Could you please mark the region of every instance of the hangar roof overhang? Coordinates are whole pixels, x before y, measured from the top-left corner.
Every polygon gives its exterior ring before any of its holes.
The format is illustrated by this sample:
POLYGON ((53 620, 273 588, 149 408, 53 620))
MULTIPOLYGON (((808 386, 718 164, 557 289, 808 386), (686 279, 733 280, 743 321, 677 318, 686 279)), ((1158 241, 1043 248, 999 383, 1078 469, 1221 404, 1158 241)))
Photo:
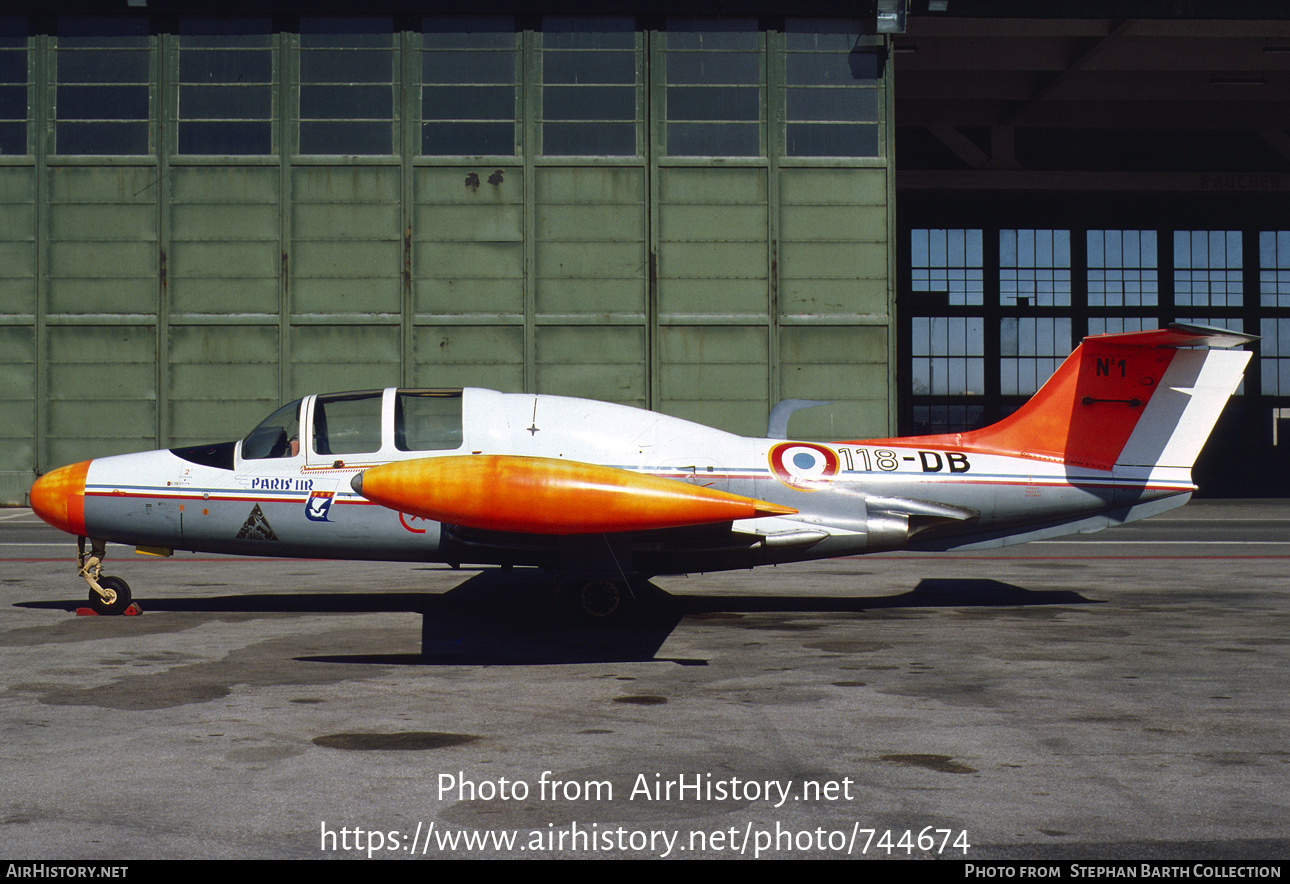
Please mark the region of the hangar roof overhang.
MULTIPOLYGON (((1214 172, 1242 177, 1242 190, 1290 189, 1290 136, 1285 109, 1290 103, 1290 4, 1272 10, 1261 4, 1112 4, 1118 9, 1144 13, 1165 5, 1179 13, 1169 17, 994 18, 956 14, 970 8, 1002 9, 1018 4, 950 1, 950 15, 911 15, 906 32, 895 37, 897 160, 900 189, 1206 190, 1214 172), (1266 18, 1237 18, 1240 13, 1265 13, 1266 18), (1203 17, 1222 9, 1223 18, 1203 17)), ((1079 4, 1086 9, 1110 4, 1079 4)))

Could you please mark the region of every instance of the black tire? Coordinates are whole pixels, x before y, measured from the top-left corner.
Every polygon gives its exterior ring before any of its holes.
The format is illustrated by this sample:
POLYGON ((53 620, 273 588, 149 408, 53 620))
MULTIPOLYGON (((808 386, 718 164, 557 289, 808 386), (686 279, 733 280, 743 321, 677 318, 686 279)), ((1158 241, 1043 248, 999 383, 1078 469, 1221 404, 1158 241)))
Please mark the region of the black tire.
POLYGON ((128 583, 119 577, 107 576, 98 578, 99 585, 116 593, 116 599, 110 604, 105 602, 95 590, 91 589, 88 596, 89 605, 98 615, 111 616, 122 615, 132 602, 132 595, 128 583))

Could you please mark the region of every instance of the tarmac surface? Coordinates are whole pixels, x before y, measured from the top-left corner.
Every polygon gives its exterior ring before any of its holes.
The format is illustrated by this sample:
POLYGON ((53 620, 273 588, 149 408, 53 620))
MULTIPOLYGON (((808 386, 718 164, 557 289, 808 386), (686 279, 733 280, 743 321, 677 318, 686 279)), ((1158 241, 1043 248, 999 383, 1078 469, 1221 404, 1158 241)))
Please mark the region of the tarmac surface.
POLYGON ((24 510, 0 510, 0 856, 17 859, 587 856, 936 857, 959 859, 1290 859, 1290 502, 1208 502, 1106 532, 976 554, 890 554, 655 581, 628 620, 592 625, 563 608, 540 576, 420 565, 250 559, 184 554, 157 560, 112 546, 106 572, 129 580, 143 617, 74 616, 86 593, 74 570, 75 544, 24 510))

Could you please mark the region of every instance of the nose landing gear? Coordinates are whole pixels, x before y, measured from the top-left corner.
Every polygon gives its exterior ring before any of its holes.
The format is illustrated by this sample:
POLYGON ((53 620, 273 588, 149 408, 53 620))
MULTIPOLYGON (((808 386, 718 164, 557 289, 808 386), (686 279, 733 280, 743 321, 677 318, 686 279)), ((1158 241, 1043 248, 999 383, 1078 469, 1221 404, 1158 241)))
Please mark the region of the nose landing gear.
POLYGON ((90 608, 100 615, 123 615, 132 603, 132 595, 128 583, 119 577, 102 575, 101 562, 106 557, 105 540, 91 537, 91 549, 87 557, 85 549, 85 537, 78 537, 78 574, 89 584, 88 603, 90 608))

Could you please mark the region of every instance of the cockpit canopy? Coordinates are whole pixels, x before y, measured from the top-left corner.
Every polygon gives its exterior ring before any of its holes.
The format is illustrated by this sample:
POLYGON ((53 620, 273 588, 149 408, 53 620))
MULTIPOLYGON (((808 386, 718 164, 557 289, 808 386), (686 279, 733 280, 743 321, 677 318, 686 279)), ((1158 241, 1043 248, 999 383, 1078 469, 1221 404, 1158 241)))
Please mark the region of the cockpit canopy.
POLYGON ((244 459, 261 459, 291 456, 293 446, 298 452, 299 440, 300 413, 303 399, 284 405, 263 421, 243 439, 241 454, 244 459))
POLYGON ((327 458, 373 454, 391 446, 399 452, 457 450, 463 443, 462 395, 461 389, 392 389, 309 396, 281 407, 262 422, 243 439, 241 455, 244 460, 296 457, 300 453, 302 427, 309 437, 306 454, 327 458))

